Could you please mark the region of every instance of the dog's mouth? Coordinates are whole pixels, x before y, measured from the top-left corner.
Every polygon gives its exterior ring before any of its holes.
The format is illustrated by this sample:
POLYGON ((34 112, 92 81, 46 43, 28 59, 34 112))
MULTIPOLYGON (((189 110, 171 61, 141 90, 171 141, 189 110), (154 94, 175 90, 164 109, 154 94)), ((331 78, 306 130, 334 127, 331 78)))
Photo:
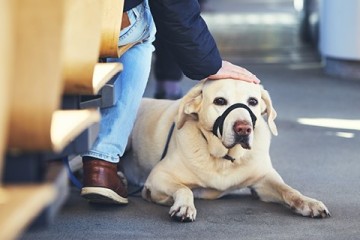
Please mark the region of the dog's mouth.
POLYGON ((249 150, 251 149, 250 143, 250 139, 249 136, 237 135, 235 134, 233 143, 229 145, 225 145, 225 147, 229 149, 232 148, 238 144, 240 144, 242 148, 249 150))
POLYGON ((235 138, 235 142, 236 144, 240 144, 244 149, 249 149, 250 151, 251 147, 249 143, 249 136, 242 136, 236 135, 235 138))

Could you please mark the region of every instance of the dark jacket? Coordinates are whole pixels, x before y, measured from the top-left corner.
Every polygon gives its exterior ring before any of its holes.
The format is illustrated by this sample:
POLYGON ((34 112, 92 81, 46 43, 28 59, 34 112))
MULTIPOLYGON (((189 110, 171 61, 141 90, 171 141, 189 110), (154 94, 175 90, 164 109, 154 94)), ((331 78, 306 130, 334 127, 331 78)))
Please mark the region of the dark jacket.
POLYGON ((206 24, 200 15, 200 7, 197 0, 149 0, 150 7, 155 23, 157 30, 157 37, 161 39, 163 43, 165 43, 173 55, 175 59, 186 76, 192 79, 202 79, 216 73, 220 68, 222 63, 220 55, 215 42, 208 29, 206 24))
POLYGON ((123 12, 125 12, 135 7, 143 2, 145 0, 124 0, 123 12))

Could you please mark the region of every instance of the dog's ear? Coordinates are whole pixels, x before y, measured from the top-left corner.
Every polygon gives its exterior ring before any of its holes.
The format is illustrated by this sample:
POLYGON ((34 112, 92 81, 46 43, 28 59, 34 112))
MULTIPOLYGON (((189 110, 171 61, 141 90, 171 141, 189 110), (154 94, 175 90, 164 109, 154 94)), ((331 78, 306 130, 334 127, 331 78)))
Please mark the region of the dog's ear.
POLYGON ((261 107, 262 114, 267 114, 267 118, 268 125, 273 135, 277 136, 278 134, 277 128, 274 121, 277 115, 277 114, 274 108, 273 108, 271 99, 269 94, 262 86, 261 89, 261 97, 263 101, 263 103, 261 107))
POLYGON ((190 117, 190 119, 194 119, 198 116, 196 114, 199 112, 202 99, 202 92, 203 86, 206 80, 202 80, 191 89, 182 99, 178 110, 177 121, 177 127, 179 130, 190 117))

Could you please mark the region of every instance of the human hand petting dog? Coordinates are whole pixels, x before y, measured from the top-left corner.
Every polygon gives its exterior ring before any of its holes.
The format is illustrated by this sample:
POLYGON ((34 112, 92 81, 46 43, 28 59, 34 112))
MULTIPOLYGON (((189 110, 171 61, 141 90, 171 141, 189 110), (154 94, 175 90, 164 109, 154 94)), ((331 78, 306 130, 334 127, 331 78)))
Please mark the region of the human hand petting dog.
POLYGON ((208 77, 209 80, 214 80, 230 78, 233 79, 241 80, 258 84, 260 83, 260 81, 256 76, 246 69, 242 67, 233 64, 227 61, 222 60, 222 66, 217 73, 208 77))

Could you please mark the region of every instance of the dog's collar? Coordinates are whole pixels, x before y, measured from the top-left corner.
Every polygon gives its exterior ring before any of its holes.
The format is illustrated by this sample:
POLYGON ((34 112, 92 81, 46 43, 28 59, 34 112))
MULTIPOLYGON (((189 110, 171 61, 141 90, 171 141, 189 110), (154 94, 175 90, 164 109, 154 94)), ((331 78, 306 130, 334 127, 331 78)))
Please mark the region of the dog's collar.
POLYGON ((234 160, 236 159, 232 157, 227 154, 224 156, 223 155, 223 159, 230 160, 232 162, 236 161, 234 160))
POLYGON ((242 108, 246 109, 249 113, 252 121, 253 127, 254 128, 255 128, 255 124, 257 119, 255 115, 252 111, 247 105, 241 103, 237 103, 230 106, 226 109, 222 115, 217 118, 213 126, 212 133, 216 136, 220 138, 222 136, 223 132, 223 125, 226 118, 230 112, 237 108, 242 108), (219 135, 220 133, 220 137, 219 135))

